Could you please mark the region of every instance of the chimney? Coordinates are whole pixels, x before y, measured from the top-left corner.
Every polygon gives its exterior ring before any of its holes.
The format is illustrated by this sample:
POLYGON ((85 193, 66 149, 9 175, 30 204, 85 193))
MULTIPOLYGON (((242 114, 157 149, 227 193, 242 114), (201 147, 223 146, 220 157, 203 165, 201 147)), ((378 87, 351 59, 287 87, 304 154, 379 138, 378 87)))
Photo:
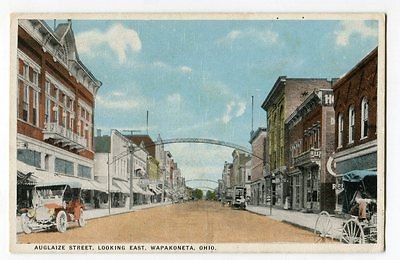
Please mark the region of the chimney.
POLYGON ((97 129, 97 137, 101 137, 101 129, 97 129))

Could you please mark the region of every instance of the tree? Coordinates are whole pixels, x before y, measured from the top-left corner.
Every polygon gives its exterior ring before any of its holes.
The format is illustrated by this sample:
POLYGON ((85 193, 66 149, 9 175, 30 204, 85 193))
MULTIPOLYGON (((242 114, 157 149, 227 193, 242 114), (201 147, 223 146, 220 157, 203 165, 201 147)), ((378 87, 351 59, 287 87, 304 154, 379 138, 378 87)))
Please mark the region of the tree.
POLYGON ((198 199, 199 200, 203 198, 203 191, 199 189, 195 189, 192 194, 194 195, 192 195, 194 199, 198 199))
POLYGON ((215 191, 212 191, 208 190, 206 194, 206 199, 209 200, 216 200, 216 195, 215 191))

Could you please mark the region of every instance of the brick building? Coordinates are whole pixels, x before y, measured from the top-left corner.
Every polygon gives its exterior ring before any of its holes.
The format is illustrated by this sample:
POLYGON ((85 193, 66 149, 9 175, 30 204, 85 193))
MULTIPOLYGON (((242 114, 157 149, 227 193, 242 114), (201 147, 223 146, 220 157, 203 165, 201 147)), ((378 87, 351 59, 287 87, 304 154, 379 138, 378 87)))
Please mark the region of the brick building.
POLYGON ((266 161, 268 160, 267 156, 266 127, 260 127, 254 132, 252 131, 249 142, 252 147, 252 155, 256 155, 251 157, 251 173, 250 196, 251 198, 250 203, 254 205, 265 205, 266 201, 266 189, 265 180, 263 174, 263 168, 264 164, 263 159, 266 161))
POLYGON ((335 194, 333 188, 336 179, 327 171, 326 164, 329 156, 334 150, 335 116, 333 106, 334 99, 332 89, 326 89, 312 92, 302 104, 290 115, 286 121, 286 152, 287 171, 290 178, 290 185, 291 205, 292 209, 317 212, 324 210, 333 213, 335 206, 335 194))
POLYGON ((272 203, 280 207, 284 206, 286 198, 289 197, 289 179, 288 179, 285 154, 285 121, 293 112, 307 97, 311 92, 315 90, 331 88, 331 82, 326 79, 298 78, 288 78, 285 76, 280 76, 277 80, 261 106, 267 113, 267 122, 268 162, 269 171, 267 174, 269 181, 267 184, 267 193, 271 187, 273 196, 272 203))
MULTIPOLYGON (((25 164, 33 167, 31 173, 33 183, 45 180, 74 177, 82 183, 86 191, 95 189, 91 182, 94 178, 93 169, 94 152, 93 147, 93 135, 95 96, 101 84, 92 74, 88 68, 80 61, 75 43, 74 35, 71 21, 59 24, 53 31, 43 20, 18 20, 17 72, 15 76, 17 99, 15 104, 17 108, 17 166, 18 176, 25 179, 24 174, 28 174, 23 168, 25 164)), ((24 186, 22 182, 17 188, 17 198, 20 203, 29 203, 31 199, 28 191, 24 190, 24 186)))
MULTIPOLYGON (((342 77, 333 85, 333 89, 335 98, 335 108, 336 128, 335 143, 336 151, 333 157, 336 165, 337 183, 337 187, 341 187, 341 176, 346 173, 353 170, 371 170, 376 171, 377 167, 377 68, 378 49, 375 48, 363 59, 346 74, 342 77)), ((341 213, 342 207, 342 194, 340 189, 336 189, 337 194, 336 211, 341 213)))

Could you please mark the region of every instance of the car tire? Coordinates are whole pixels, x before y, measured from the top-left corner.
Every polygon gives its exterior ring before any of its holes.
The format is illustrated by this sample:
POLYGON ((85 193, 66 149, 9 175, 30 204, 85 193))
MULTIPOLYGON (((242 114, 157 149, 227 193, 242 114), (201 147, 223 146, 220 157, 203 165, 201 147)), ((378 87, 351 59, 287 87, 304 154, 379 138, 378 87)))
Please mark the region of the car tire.
POLYGON ((80 227, 84 227, 86 225, 86 221, 84 216, 84 212, 82 208, 80 210, 80 216, 78 220, 78 223, 80 227))
POLYGON ((29 225, 30 219, 26 213, 23 213, 21 216, 21 225, 22 229, 25 234, 29 234, 32 233, 32 229, 29 225))
POLYGON ((64 233, 67 229, 68 222, 67 220, 67 216, 65 212, 66 211, 59 211, 56 217, 56 227, 57 229, 60 233, 64 233))

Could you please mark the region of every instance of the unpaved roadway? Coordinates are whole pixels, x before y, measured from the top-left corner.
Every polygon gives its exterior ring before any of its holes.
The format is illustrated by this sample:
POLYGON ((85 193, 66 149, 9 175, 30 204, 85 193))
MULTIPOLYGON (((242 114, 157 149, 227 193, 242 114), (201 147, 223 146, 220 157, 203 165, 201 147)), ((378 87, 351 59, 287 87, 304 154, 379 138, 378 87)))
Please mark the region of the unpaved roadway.
POLYGON ((266 217, 241 210, 235 210, 216 202, 197 201, 154 208, 118 215, 89 220, 86 226, 81 228, 74 224, 63 234, 56 231, 36 232, 28 235, 22 234, 17 237, 19 243, 147 243, 250 243, 285 242, 314 243, 313 233, 266 217))

